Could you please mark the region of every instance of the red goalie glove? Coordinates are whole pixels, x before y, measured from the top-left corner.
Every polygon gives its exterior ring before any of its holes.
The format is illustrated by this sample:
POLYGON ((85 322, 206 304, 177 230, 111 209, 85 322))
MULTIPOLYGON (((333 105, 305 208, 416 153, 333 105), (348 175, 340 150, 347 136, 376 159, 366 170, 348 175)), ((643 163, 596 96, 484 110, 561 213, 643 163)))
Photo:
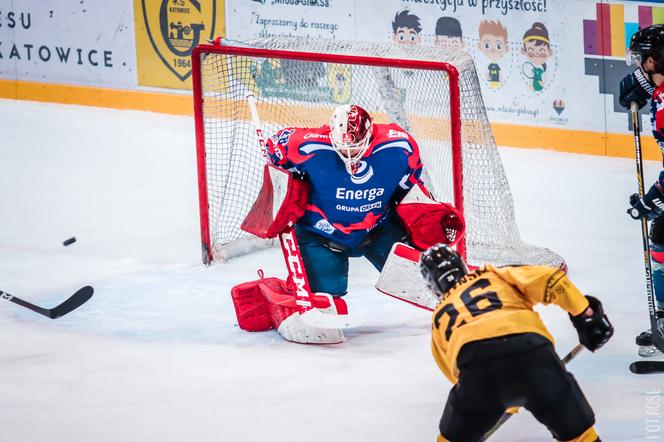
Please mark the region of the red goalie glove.
POLYGON ((455 245, 463 236, 465 232, 465 223, 462 214, 450 204, 437 202, 428 197, 419 186, 414 186, 396 207, 397 213, 403 222, 409 234, 412 245, 423 251, 434 245, 441 242, 450 246, 455 245))

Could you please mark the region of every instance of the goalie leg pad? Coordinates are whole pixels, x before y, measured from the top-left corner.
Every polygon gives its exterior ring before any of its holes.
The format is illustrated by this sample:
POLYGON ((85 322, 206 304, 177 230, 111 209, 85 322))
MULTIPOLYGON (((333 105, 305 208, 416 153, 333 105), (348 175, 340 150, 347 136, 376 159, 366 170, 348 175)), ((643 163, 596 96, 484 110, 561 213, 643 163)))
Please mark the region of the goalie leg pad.
POLYGON ((335 313, 339 315, 347 315, 348 313, 348 308, 346 303, 343 298, 339 297, 333 297, 327 294, 319 293, 316 295, 323 295, 330 296, 332 299, 333 304, 334 302, 335 312, 331 313, 335 313))
MULTIPOLYGON (((344 337, 342 331, 337 329, 321 329, 309 326, 301 320, 294 293, 290 290, 286 282, 277 278, 266 278, 260 282, 259 286, 262 294, 267 301, 272 323, 282 337, 289 341, 299 343, 324 344, 332 344, 344 342, 344 337)), ((313 305, 324 313, 337 314, 347 310, 345 303, 342 299, 333 298, 327 294, 317 294, 312 297, 313 305), (339 311, 336 305, 340 306, 339 311)))
POLYGON ((427 286, 419 268, 419 259, 421 252, 414 248, 402 243, 395 243, 376 284, 375 288, 383 293, 414 305, 429 310, 433 310, 439 304, 439 300, 427 286))
POLYGON ((344 336, 341 330, 335 329, 321 329, 308 326, 301 319, 299 313, 296 312, 283 320, 277 330, 283 338, 291 342, 307 344, 335 344, 344 342, 344 336))
POLYGON ((299 309, 296 303, 296 298, 292 292, 288 290, 286 282, 277 278, 268 278, 260 281, 259 286, 260 291, 266 301, 268 310, 274 327, 278 328, 281 323, 287 318, 298 311, 299 309))
POLYGON ((231 295, 237 318, 239 327, 243 330, 252 332, 257 331, 265 331, 274 328, 269 308, 269 304, 261 292, 259 285, 263 279, 235 285, 231 290, 231 295))

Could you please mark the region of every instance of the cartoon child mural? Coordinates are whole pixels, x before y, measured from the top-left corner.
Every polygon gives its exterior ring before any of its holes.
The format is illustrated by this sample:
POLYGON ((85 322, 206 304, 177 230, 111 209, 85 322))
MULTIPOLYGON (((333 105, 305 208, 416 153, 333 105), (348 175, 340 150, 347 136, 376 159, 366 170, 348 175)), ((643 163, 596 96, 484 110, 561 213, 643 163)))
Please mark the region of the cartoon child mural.
POLYGON ((404 10, 396 14, 392 26, 394 35, 393 38, 395 42, 402 44, 416 45, 421 43, 421 36, 419 35, 422 29, 419 17, 410 13, 409 10, 404 10))
POLYGON ((547 67, 546 63, 553 55, 553 49, 551 48, 548 30, 545 25, 539 22, 535 22, 530 29, 526 31, 522 40, 523 44, 521 51, 528 59, 522 67, 524 75, 531 80, 530 86, 533 91, 538 92, 543 90, 546 79, 545 74, 547 67))
POLYGON ((498 20, 481 20, 479 27, 479 36, 478 49, 490 61, 484 78, 488 81, 489 88, 496 89, 501 86, 501 67, 497 62, 509 52, 508 37, 508 32, 506 27, 498 20))
POLYGON ((328 84, 331 90, 332 99, 335 103, 344 104, 349 102, 352 93, 351 82, 351 69, 350 65, 338 64, 328 64, 328 84))
POLYGON ((454 49, 463 50, 465 47, 462 36, 462 31, 460 23, 456 18, 443 16, 436 21, 435 34, 436 34, 434 44, 439 47, 447 49, 454 49))

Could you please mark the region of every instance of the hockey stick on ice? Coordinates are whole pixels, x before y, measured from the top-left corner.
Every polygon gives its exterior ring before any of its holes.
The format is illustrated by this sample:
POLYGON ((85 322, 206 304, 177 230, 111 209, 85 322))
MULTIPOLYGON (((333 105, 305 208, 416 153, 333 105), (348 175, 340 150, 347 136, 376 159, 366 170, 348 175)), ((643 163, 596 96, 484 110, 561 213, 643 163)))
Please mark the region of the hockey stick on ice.
MULTIPOLYGON (((481 442, 485 441, 492 435, 508 420, 515 414, 506 412, 505 412, 498 421, 484 436, 481 440, 481 442)), ((562 363, 566 365, 574 359, 585 347, 581 344, 577 344, 566 356, 561 359, 562 363)))
POLYGON ((91 286, 84 286, 59 305, 51 309, 43 308, 14 296, 6 292, 0 290, 0 298, 2 298, 29 309, 42 315, 52 319, 56 319, 69 313, 79 307, 86 302, 92 297, 94 291, 91 286))
MULTIPOLYGON (((641 218, 641 233, 643 245, 643 254, 646 282, 646 289, 648 304, 653 345, 659 350, 664 352, 664 338, 659 327, 654 296, 652 272, 652 266, 650 256, 650 248, 647 222, 646 218, 641 218)), ((641 126, 640 117, 638 113, 639 108, 637 102, 631 102, 630 109, 634 136, 635 156, 639 196, 643 198, 645 192, 644 187, 644 179, 642 153, 640 136, 641 126)), ((638 219, 638 217, 630 211, 632 218, 638 219)))
POLYGON ((631 363, 629 367, 630 371, 635 374, 643 374, 660 373, 664 372, 664 361, 647 361, 642 360, 631 363))
MULTIPOLYGON (((328 329, 339 329, 357 327, 363 322, 361 318, 347 314, 343 315, 325 314, 313 306, 312 294, 293 226, 291 225, 283 232, 278 235, 290 278, 295 285, 296 304, 298 304, 300 317, 304 323, 315 328, 328 329)), ((261 126, 256 103, 256 99, 253 94, 249 93, 246 98, 259 144, 267 162, 268 158, 267 148, 261 126)))

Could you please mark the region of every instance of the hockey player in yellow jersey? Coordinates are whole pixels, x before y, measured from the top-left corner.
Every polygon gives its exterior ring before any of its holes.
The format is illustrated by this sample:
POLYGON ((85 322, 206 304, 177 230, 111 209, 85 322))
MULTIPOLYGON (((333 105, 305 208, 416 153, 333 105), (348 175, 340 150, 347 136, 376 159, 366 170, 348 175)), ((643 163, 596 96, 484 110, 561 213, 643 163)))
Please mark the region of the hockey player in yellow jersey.
POLYGON ((568 372, 554 350, 552 337, 533 307, 537 304, 556 304, 568 312, 582 344, 592 352, 599 348, 613 335, 613 328, 603 310, 601 302, 592 296, 584 296, 560 269, 543 266, 511 266, 499 268, 488 265, 471 273, 456 251, 440 243, 422 254, 420 262, 422 273, 428 285, 442 300, 433 313, 432 336, 432 353, 439 368, 454 385, 450 392, 439 427, 438 442, 465 442, 480 441, 510 407, 524 407, 560 441, 595 442, 600 440, 594 428, 594 414, 572 374, 568 372))

